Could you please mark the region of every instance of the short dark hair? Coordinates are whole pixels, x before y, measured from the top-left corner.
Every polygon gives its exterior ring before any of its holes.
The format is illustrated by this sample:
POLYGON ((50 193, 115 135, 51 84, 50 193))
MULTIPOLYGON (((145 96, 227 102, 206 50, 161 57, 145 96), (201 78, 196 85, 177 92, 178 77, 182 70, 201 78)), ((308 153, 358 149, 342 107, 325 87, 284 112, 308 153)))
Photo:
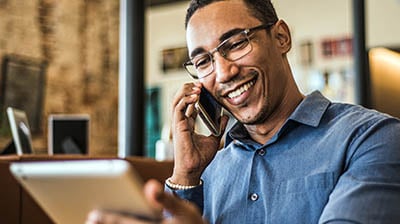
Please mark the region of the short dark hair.
MULTIPOLYGON (((243 1, 251 12, 250 13, 256 18, 265 24, 270 23, 274 23, 278 21, 278 17, 275 10, 273 5, 270 0, 243 0, 243 1)), ((190 19, 197 10, 206 6, 212 3, 220 1, 225 1, 223 0, 191 0, 189 7, 188 6, 185 22, 185 27, 186 29, 190 19)))

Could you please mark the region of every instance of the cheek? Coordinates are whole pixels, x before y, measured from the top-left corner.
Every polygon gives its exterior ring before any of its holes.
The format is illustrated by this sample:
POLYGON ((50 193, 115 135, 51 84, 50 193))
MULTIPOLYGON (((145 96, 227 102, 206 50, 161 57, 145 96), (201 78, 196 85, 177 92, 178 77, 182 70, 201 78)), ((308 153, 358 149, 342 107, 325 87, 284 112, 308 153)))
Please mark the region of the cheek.
POLYGON ((216 84, 215 79, 213 74, 206 76, 205 78, 199 79, 200 82, 203 86, 204 87, 208 90, 213 93, 215 91, 213 91, 216 84))
POLYGON ((257 68, 262 73, 268 73, 271 68, 273 68, 274 63, 273 61, 274 59, 271 48, 263 47, 259 47, 260 44, 264 44, 264 46, 267 46, 266 43, 257 42, 257 44, 254 44, 253 47, 252 51, 242 59, 241 64, 257 68))
MULTIPOLYGON (((260 71, 261 75, 259 80, 262 81, 263 89, 268 90, 270 88, 279 88, 285 84, 285 79, 283 69, 283 63, 281 55, 275 51, 275 48, 271 47, 267 48, 263 48, 253 49, 252 54, 250 58, 252 58, 252 62, 256 68, 260 71)), ((263 93, 266 94, 267 91, 263 93)))

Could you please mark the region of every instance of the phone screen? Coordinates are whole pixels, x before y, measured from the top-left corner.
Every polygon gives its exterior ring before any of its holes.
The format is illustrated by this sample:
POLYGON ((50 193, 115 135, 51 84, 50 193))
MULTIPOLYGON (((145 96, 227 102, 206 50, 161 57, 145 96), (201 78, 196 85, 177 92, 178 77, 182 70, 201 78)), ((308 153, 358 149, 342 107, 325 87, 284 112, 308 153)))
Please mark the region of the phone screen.
POLYGON ((204 124, 206 125, 213 135, 217 136, 221 135, 221 125, 222 107, 214 98, 205 88, 202 88, 201 91, 199 100, 195 107, 199 110, 199 114, 204 124))

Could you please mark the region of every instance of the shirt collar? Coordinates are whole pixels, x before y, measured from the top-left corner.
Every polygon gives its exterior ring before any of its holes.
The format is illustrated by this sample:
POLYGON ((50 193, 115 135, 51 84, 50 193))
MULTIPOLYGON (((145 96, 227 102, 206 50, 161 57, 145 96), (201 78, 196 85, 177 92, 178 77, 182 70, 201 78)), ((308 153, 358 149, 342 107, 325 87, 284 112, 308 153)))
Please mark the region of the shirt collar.
POLYGON ((297 122, 314 127, 318 126, 324 114, 331 102, 326 98, 318 91, 314 91, 309 95, 299 104, 295 110, 291 115, 288 120, 298 121, 297 122))
MULTIPOLYGON (((331 102, 326 98, 318 91, 315 91, 310 94, 299 104, 295 110, 288 119, 294 121, 307 125, 314 127, 318 126, 324 114, 331 102)), ((231 128, 226 137, 225 142, 225 146, 229 144, 233 139, 248 139, 249 135, 244 126, 240 122, 236 122, 236 124, 231 128)))

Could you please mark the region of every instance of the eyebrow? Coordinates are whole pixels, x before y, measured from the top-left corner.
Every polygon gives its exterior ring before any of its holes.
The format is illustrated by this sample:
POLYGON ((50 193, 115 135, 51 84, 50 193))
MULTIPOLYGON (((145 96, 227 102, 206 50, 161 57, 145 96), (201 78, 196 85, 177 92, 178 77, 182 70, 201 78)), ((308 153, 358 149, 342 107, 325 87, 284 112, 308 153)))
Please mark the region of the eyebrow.
POLYGON ((236 28, 232 29, 226 32, 220 36, 219 41, 222 42, 227 39, 234 35, 239 33, 243 31, 245 29, 243 28, 236 28))
POLYGON ((196 48, 191 52, 190 57, 192 59, 196 56, 201 53, 206 52, 204 48, 200 47, 196 48))
MULTIPOLYGON (((234 35, 238 33, 239 33, 245 29, 243 28, 236 28, 229 30, 221 35, 219 38, 220 43, 234 35)), ((190 54, 190 58, 193 58, 199 54, 202 53, 206 52, 206 50, 202 47, 197 47, 199 48, 195 48, 190 54)))

